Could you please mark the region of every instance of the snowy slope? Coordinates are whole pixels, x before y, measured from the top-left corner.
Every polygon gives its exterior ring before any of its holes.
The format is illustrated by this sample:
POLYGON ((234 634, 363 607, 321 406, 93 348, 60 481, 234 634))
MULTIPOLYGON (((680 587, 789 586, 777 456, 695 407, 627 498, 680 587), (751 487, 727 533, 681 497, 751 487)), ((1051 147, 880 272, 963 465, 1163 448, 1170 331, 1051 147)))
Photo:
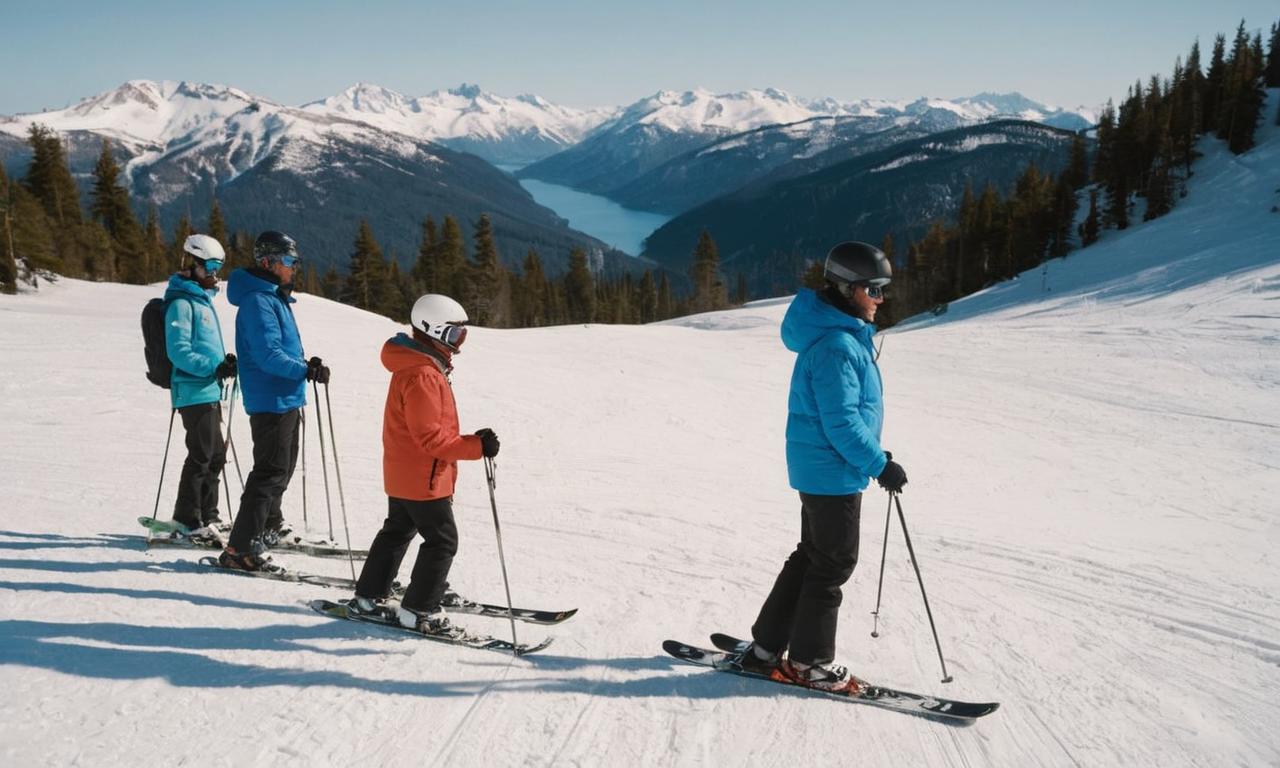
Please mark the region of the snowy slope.
MULTIPOLYGON (((660 652, 665 637, 698 641, 716 629, 744 633, 797 533, 798 503, 786 486, 782 433, 791 357, 776 339, 785 299, 651 327, 576 327, 472 333, 454 380, 465 430, 492 424, 502 436, 497 495, 514 597, 521 604, 582 609, 543 654, 523 659, 445 648, 316 617, 301 602, 332 591, 201 571, 187 551, 142 552, 133 517, 151 512, 167 420, 165 394, 143 381, 136 313, 155 289, 64 281, 35 295, 0 296, 0 457, 0 688, 0 763, 7 765, 526 765, 1001 765, 1275 765, 1280 742, 1268 706, 1280 693, 1276 498, 1280 497, 1279 216, 1275 191, 1280 145, 1272 128, 1263 147, 1237 159, 1207 146, 1190 194, 1169 217, 1108 236, 1092 248, 954 305, 945 317, 887 332, 881 363, 888 393, 885 441, 911 474, 903 503, 954 683, 944 687, 900 531, 890 530, 879 640, 870 631, 886 499, 878 490, 865 496, 861 563, 846 591, 837 653, 863 675, 907 688, 1003 702, 999 712, 967 729, 802 695, 681 665, 660 652)), ((380 415, 386 376, 376 357, 393 323, 304 295, 296 307, 307 350, 332 362, 334 416, 349 522, 358 547, 368 543, 381 520, 380 415)), ((465 593, 496 600, 503 594, 482 471, 466 465, 456 499, 462 543, 452 582, 465 593)), ((312 527, 327 528, 313 431, 307 481, 312 527)), ((287 564, 336 575, 350 574, 346 563, 280 556, 287 564)), ((300 476, 286 500, 286 517, 300 521, 300 476)), ((232 424, 243 461, 249 449, 244 412, 232 424)), ((471 619, 467 624, 503 633, 504 622, 471 619)), ((232 312, 219 298, 225 332, 233 332, 232 312)), ((162 507, 172 504, 173 461, 162 507)))

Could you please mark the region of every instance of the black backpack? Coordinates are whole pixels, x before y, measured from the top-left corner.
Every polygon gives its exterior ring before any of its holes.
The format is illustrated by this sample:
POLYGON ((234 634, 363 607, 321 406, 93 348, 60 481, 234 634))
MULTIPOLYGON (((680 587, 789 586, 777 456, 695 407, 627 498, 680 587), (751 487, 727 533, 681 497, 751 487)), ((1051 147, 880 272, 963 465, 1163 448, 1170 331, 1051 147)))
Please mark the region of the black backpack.
POLYGON ((173 366, 167 354, 165 335, 165 318, 168 302, 162 298, 153 298, 145 305, 141 315, 141 324, 144 340, 144 352, 147 365, 146 378, 152 383, 165 389, 170 389, 173 366))

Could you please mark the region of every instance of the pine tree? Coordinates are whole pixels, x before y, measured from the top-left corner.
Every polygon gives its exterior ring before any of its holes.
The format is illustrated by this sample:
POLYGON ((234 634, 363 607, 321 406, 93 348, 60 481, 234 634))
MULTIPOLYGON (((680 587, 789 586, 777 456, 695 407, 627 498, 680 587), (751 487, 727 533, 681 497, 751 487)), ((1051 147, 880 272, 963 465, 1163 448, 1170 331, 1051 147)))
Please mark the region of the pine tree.
POLYGON ((704 229, 700 234, 698 242, 693 252, 690 273, 693 286, 692 306, 694 313, 723 309, 727 303, 724 284, 720 277, 718 249, 709 232, 704 229))
POLYGON ((110 272, 114 279, 136 284, 144 284, 148 281, 147 256, 142 232, 131 209, 127 189, 119 182, 120 168, 111 153, 109 141, 103 138, 101 152, 94 170, 94 182, 92 187, 90 212, 93 220, 101 224, 110 237, 114 256, 114 268, 110 272))
POLYGON ((1268 46, 1265 69, 1265 87, 1270 88, 1280 87, 1280 22, 1276 22, 1271 25, 1268 46))
POLYGON ((437 283, 437 291, 453 297, 464 297, 467 293, 467 284, 465 243, 460 226, 452 216, 446 215, 443 222, 438 252, 436 277, 437 283))
POLYGON ((79 192, 68 166, 65 151, 58 136, 49 129, 39 124, 33 124, 29 130, 28 139, 34 155, 23 183, 42 205, 51 223, 60 228, 68 228, 83 221, 79 198, 79 192))
POLYGON ((1090 190, 1090 205, 1088 214, 1080 229, 1082 247, 1087 247, 1098 240, 1100 231, 1101 223, 1098 205, 1098 189, 1095 187, 1090 190))
POLYGON ((491 221, 487 214, 482 214, 476 224, 474 234, 475 251, 472 272, 470 306, 474 308, 475 317, 473 321, 479 325, 500 327, 509 323, 510 313, 510 297, 505 290, 508 286, 505 270, 501 264, 494 239, 491 221))
POLYGON ((1252 147, 1257 126, 1265 96, 1262 86, 1262 57, 1260 35, 1251 41, 1242 20, 1238 28, 1231 52, 1226 62, 1217 136, 1227 141, 1231 151, 1238 154, 1252 147))
POLYGON ((569 269, 564 279, 564 286, 568 321, 572 323, 592 323, 596 316, 596 298, 595 281, 588 265, 586 252, 580 247, 574 247, 570 254, 569 269))
POLYGON ((149 207, 143 234, 143 248, 146 279, 148 283, 160 281, 165 278, 165 246, 162 231, 159 222, 159 215, 156 207, 153 203, 149 207))
POLYGON ((651 270, 645 270, 637 287, 637 297, 636 302, 639 312, 639 323, 650 323, 659 319, 658 310, 659 303, 658 298, 658 289, 651 270))
POLYGON ((1203 132, 1217 132, 1222 122, 1221 112, 1226 76, 1225 51, 1225 35, 1216 35, 1209 66, 1205 74, 1203 94, 1203 132))
POLYGON ((675 316, 676 310, 669 278, 668 274, 664 270, 661 274, 659 282, 656 319, 668 319, 675 316))
POLYGON ((1083 136, 1077 133, 1072 138, 1069 161, 1063 175, 1065 182, 1070 185, 1072 189, 1078 189, 1086 185, 1089 180, 1089 172, 1086 145, 1083 136))
POLYGON ((535 327, 547 324, 548 313, 549 288, 541 260, 536 250, 530 248, 524 260, 518 295, 519 313, 518 325, 522 327, 535 327))
POLYGON ((325 298, 337 301, 341 299, 343 284, 342 278, 334 266, 330 265, 321 281, 320 288, 321 293, 325 298))
POLYGON ((215 197, 212 202, 208 218, 206 233, 215 239, 225 248, 230 245, 228 238, 228 234, 226 224, 219 203, 215 197))
POLYGON ((353 246, 348 273, 341 296, 342 302, 370 311, 380 311, 378 306, 381 302, 381 286, 385 281, 382 251, 373 234, 371 227, 366 219, 362 219, 353 246))
POLYGON ((169 250, 168 263, 165 269, 165 274, 181 270, 187 259, 184 250, 185 239, 195 232, 188 216, 183 215, 175 227, 174 233, 169 250))
POLYGON ((66 266, 61 260, 53 234, 53 227, 39 200, 20 184, 10 183, 8 191, 6 249, 11 251, 17 263, 19 279, 36 285, 36 274, 41 271, 52 272, 66 272, 66 266))
POLYGON ((442 282, 438 276, 440 265, 438 261, 440 257, 439 250, 440 246, 437 226, 433 218, 428 215, 424 220, 422 228, 422 238, 415 263, 411 275, 419 293, 423 294, 434 293, 440 293, 442 282))
POLYGON ((11 294, 16 293, 18 281, 18 269, 15 255, 11 221, 11 208, 10 183, 5 172, 3 162, 0 162, 0 292, 11 294))

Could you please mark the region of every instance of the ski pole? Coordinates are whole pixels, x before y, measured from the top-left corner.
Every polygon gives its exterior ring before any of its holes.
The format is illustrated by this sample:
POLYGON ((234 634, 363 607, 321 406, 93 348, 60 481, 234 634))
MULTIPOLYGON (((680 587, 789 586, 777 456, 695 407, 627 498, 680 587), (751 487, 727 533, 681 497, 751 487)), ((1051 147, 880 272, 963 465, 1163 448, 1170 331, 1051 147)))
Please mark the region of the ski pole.
POLYGON ((897 509, 911 561, 921 588, 923 599, 942 669, 943 677, 941 682, 950 683, 953 679, 947 672, 934 621, 932 616, 920 571, 910 539, 898 493, 890 493, 891 498, 897 509))
MULTIPOLYGON (((354 557, 352 553, 348 519, 345 504, 345 497, 341 479, 340 466, 336 444, 336 434, 333 422, 328 382, 325 381, 325 401, 330 427, 330 435, 334 456, 335 473, 337 482, 342 516, 352 577, 353 581, 357 580, 354 565, 354 557)), ((330 525, 330 539, 334 538, 332 531, 332 519, 330 525)))
POLYGON ((329 522, 329 540, 334 540, 331 500, 327 472, 327 456, 324 439, 323 426, 323 420, 320 410, 318 386, 313 379, 313 391, 317 416, 317 423, 322 459, 322 472, 324 479, 324 484, 329 522))
POLYGON ((238 479, 243 493, 244 487, 244 480, 237 454, 234 444, 232 435, 231 424, 235 409, 235 404, 239 391, 238 376, 233 382, 232 388, 230 412, 228 418, 227 445, 231 452, 238 479))
POLYGON ((887 540, 889 533, 893 501, 891 497, 886 510, 886 518, 885 531, 882 546, 882 560, 880 571, 876 607, 872 614, 875 618, 873 624, 873 630, 871 634, 873 638, 878 638, 878 620, 881 603, 885 562, 887 550, 887 540))
POLYGON ((491 457, 484 457, 484 463, 495 527, 495 531, 502 573, 508 606, 508 614, 510 621, 513 640, 513 646, 518 647, 513 605, 511 597, 509 582, 505 560, 495 497, 496 479, 496 472, 494 462, 491 457))
POLYGON ((171 409, 171 416, 162 465, 153 514, 152 521, 156 520, 158 515, 158 508, 167 462, 167 458, 171 442, 173 424, 176 414, 177 408, 171 409))
POLYGON ((301 465, 302 487, 302 511, 304 523, 304 531, 309 531, 306 473, 306 427, 305 408, 300 410, 301 428, 301 465))

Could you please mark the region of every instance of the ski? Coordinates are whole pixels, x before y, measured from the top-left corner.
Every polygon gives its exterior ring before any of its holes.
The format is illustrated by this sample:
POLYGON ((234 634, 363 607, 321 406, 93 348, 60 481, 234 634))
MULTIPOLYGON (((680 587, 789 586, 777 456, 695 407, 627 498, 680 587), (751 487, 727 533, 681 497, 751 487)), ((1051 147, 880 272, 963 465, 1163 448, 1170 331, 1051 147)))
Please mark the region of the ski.
MULTIPOLYGON (((287 569, 274 563, 269 563, 267 569, 260 571, 246 571, 222 566, 216 557, 207 556, 200 559, 200 564, 237 574, 324 587, 343 589, 355 592, 355 582, 348 578, 310 574, 287 569)), ((555 611, 515 608, 512 614, 515 620, 530 624, 551 625, 562 623, 576 614, 577 608, 561 611, 555 611)), ((504 606, 480 603, 469 603, 461 606, 445 606, 445 611, 450 614, 461 614, 508 619, 508 609, 504 606)), ((403 595, 405 587, 397 582, 393 587, 395 597, 403 595)))
POLYGON ((441 643, 479 649, 511 653, 518 656, 534 653, 548 647, 553 639, 548 637, 535 644, 514 644, 510 641, 489 635, 466 633, 460 636, 435 635, 402 626, 388 608, 376 614, 353 613, 344 601, 313 600, 309 604, 311 608, 321 614, 335 618, 374 624, 419 638, 441 643))
MULTIPOLYGON (((171 547, 217 549, 222 549, 226 544, 221 541, 191 539, 188 535, 189 531, 185 526, 173 521, 155 520, 148 517, 139 517, 138 522, 148 528, 150 532, 146 539, 148 547, 171 547)), ((271 550, 326 558, 346 559, 350 556, 359 559, 367 559, 368 550, 352 550, 349 554, 347 549, 332 541, 310 541, 292 535, 281 539, 271 550)))
POLYGON ((783 678, 763 675, 743 670, 735 661, 746 648, 749 642, 718 633, 711 636, 716 651, 689 645, 673 640, 664 641, 663 649, 674 657, 692 664, 754 679, 772 682, 856 703, 862 703, 878 707, 926 717, 941 718, 953 721, 970 721, 994 712, 998 707, 998 703, 971 703, 918 694, 877 685, 865 683, 856 694, 835 693, 796 684, 783 678))
POLYGON ((303 573, 285 568, 269 561, 263 570, 255 571, 250 571, 222 566, 216 557, 207 556, 200 559, 199 563, 225 572, 239 575, 326 587, 353 590, 355 586, 350 579, 303 573))

